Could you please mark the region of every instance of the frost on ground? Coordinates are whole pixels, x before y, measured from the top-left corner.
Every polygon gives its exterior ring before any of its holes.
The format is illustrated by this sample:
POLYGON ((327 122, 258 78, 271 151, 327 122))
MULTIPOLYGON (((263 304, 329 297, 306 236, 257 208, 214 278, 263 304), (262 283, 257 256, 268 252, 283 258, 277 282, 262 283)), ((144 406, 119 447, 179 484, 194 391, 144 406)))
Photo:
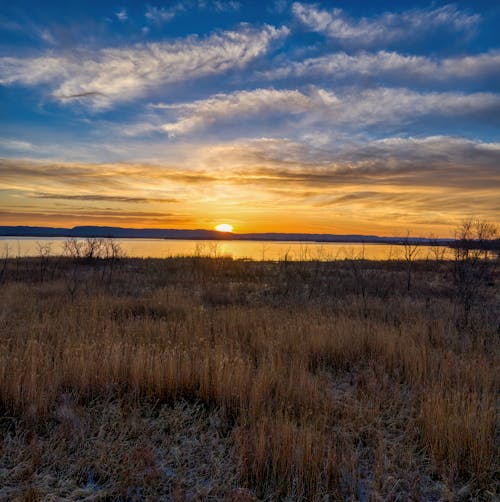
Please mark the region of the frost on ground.
POLYGON ((0 457, 0 500, 98 500, 109 499, 136 500, 153 500, 169 495, 179 500, 198 500, 230 498, 246 493, 238 484, 237 467, 230 430, 224 426, 224 421, 217 411, 209 412, 199 405, 177 402, 174 406, 156 404, 152 402, 131 404, 120 399, 98 400, 85 407, 72 403, 70 396, 66 396, 52 420, 41 428, 27 424, 17 424, 4 418, 2 425, 3 438, 0 457))

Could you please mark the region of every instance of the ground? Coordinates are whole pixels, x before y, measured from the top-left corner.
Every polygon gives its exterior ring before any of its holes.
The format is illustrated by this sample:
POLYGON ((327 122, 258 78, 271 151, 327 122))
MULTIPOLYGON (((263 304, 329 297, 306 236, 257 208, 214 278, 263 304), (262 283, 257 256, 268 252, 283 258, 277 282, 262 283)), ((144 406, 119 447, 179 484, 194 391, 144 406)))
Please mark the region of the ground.
POLYGON ((8 259, 2 266, 0 297, 0 500, 432 500, 471 499, 494 500, 498 495, 498 378, 499 316, 498 263, 470 264, 426 260, 411 263, 350 260, 335 262, 256 262, 197 257, 162 260, 8 259), (456 267, 468 266, 465 285, 456 267))

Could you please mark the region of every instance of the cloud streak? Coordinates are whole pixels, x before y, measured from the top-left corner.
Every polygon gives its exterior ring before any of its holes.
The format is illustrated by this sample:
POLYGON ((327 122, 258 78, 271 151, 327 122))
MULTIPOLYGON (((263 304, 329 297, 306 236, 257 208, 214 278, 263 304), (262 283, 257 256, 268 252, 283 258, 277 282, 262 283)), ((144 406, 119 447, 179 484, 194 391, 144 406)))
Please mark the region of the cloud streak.
MULTIPOLYGON (((180 117, 177 121, 160 125, 161 129, 171 135, 185 134, 204 128, 221 121, 242 118, 246 120, 250 117, 258 117, 264 115, 284 113, 288 114, 301 113, 315 106, 313 98, 298 91, 291 90, 256 89, 251 91, 240 91, 229 94, 218 94, 206 99, 192 102, 169 105, 161 104, 153 105, 152 109, 172 111, 180 117)), ((330 97, 335 100, 335 96, 330 97)))
POLYGON ((415 79, 425 82, 439 82, 451 79, 476 79, 496 77, 500 77, 500 51, 495 50, 482 54, 439 59, 423 56, 398 54, 397 52, 381 51, 373 53, 363 52, 352 55, 343 52, 339 52, 295 62, 291 61, 275 69, 260 73, 260 76, 267 79, 285 79, 289 77, 304 77, 308 79, 315 76, 329 76, 335 79, 340 79, 353 76, 386 78, 401 82, 415 83, 415 79))
POLYGON ((53 193, 36 193, 34 194, 30 194, 31 197, 41 199, 61 200, 78 201, 113 202, 136 203, 149 203, 153 202, 166 203, 172 203, 179 202, 179 200, 172 198, 168 199, 156 198, 134 197, 107 195, 88 194, 82 195, 57 194, 53 193))
POLYGON ((159 7, 147 5, 145 13, 145 18, 149 21, 158 24, 160 24, 171 21, 178 13, 183 11, 186 9, 182 3, 178 3, 168 8, 164 7, 159 7))
POLYGON ((27 220, 38 225, 46 225, 51 226, 55 220, 60 224, 70 226, 75 226, 80 225, 83 220, 88 224, 102 225, 106 226, 110 225, 123 226, 143 226, 146 224, 154 227, 177 226, 179 225, 186 226, 192 225, 193 221, 190 217, 183 215, 164 213, 117 211, 92 211, 88 209, 75 210, 71 211, 57 210, 36 210, 31 211, 19 210, 4 210, 0 209, 0 216, 3 221, 7 221, 12 224, 23 225, 27 220))
MULTIPOLYGON (((217 94, 207 99, 184 103, 152 105, 152 109, 165 111, 177 117, 174 121, 155 126, 151 124, 137 124, 129 129, 129 134, 146 132, 150 130, 162 130, 173 136, 188 134, 220 123, 255 120, 267 121, 270 116, 280 115, 287 117, 298 115, 310 124, 324 124, 328 128, 347 125, 357 128, 379 124, 395 124, 411 122, 425 115, 444 116, 479 116, 484 113, 489 116, 493 110, 500 109, 500 95, 489 93, 430 92, 422 93, 403 88, 377 88, 366 90, 353 89, 341 94, 335 94, 329 90, 313 87, 307 92, 292 90, 258 89, 251 91, 239 91, 228 94, 217 94)), ((296 121, 295 125, 304 128, 306 123, 296 121)))
POLYGON ((311 31, 322 33, 342 44, 363 47, 388 44, 392 42, 424 36, 433 30, 442 29, 468 33, 474 29, 480 21, 480 15, 462 12, 452 5, 446 5, 433 9, 415 9, 398 13, 385 13, 377 17, 371 18, 364 17, 354 20, 347 17, 341 9, 325 10, 319 8, 315 5, 296 2, 292 5, 292 12, 301 23, 311 31))
POLYGON ((115 104, 144 96, 150 91, 165 85, 224 73, 232 69, 245 67, 248 63, 266 53, 270 48, 272 42, 283 38, 289 33, 286 27, 277 28, 267 25, 260 29, 255 29, 243 24, 239 30, 216 33, 204 38, 192 37, 172 42, 155 42, 120 48, 108 48, 92 52, 83 50, 72 54, 64 53, 49 53, 43 56, 34 58, 8 57, 0 58, 0 84, 32 86, 46 83, 54 99, 64 101, 69 97, 95 109, 105 109, 115 104))

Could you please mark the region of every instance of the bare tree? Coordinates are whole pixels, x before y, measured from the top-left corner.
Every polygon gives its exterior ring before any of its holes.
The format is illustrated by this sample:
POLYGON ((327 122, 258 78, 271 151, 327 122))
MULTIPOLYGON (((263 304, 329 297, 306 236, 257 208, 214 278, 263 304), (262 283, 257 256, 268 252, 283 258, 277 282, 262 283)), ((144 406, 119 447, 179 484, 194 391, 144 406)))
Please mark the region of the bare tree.
POLYGON ((440 243, 438 239, 434 234, 430 234, 428 239, 429 247, 429 255, 434 261, 439 262, 444 260, 446 254, 447 248, 440 243))
POLYGON ((2 260, 2 268, 0 274, 0 283, 4 282, 5 280, 9 255, 9 248, 7 243, 4 247, 4 250, 2 260))
POLYGON ((407 291, 409 292, 411 288, 412 270, 412 264, 414 260, 419 252, 419 246, 416 241, 411 239, 409 230, 404 238, 401 243, 403 247, 404 254, 404 258, 406 262, 407 266, 407 291))
POLYGON ((46 274, 52 247, 51 243, 43 243, 37 242, 39 262, 40 278, 40 282, 44 283, 45 276, 46 274))
POLYGON ((63 251, 64 255, 75 260, 81 258, 83 255, 83 246, 81 242, 74 238, 69 238, 64 242, 63 251))
POLYGON ((111 238, 88 238, 81 240, 70 238, 65 241, 63 251, 64 255, 72 259, 73 263, 72 267, 68 269, 67 278, 67 286, 68 292, 73 300, 81 281, 82 275, 79 270, 81 265, 92 265, 92 274, 97 274, 98 279, 110 285, 112 281, 114 272, 119 259, 123 257, 123 253, 119 244, 111 238))
POLYGON ((101 245, 101 255, 106 265, 103 269, 102 280, 106 280, 107 284, 110 285, 112 281, 113 274, 116 264, 123 256, 123 252, 120 245, 115 241, 110 238, 108 239, 103 239, 101 245))
POLYGON ((82 259, 88 262, 98 259, 108 260, 112 258, 117 259, 121 254, 121 248, 112 238, 99 238, 89 237, 82 240, 71 238, 66 240, 64 246, 64 253, 65 255, 74 259, 82 259))

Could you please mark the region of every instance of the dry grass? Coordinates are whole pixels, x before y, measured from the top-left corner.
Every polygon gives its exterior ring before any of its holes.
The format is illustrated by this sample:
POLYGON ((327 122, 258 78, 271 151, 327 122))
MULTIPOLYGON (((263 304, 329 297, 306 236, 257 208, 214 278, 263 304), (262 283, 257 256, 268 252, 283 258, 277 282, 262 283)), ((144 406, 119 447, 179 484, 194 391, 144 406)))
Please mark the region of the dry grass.
POLYGON ((495 498, 498 472, 497 413, 499 326, 498 270, 489 275, 467 328, 457 322, 458 310, 450 277, 451 263, 415 262, 412 290, 407 292, 405 264, 362 262, 363 296, 349 263, 256 263, 220 259, 122 260, 109 276, 105 262, 83 263, 53 259, 40 278, 36 259, 9 263, 0 292, 0 425, 3 437, 0 454, 0 498, 26 500, 95 499, 155 500, 159 498, 251 500, 255 498, 277 499, 408 499, 495 498))
POLYGON ((218 412, 207 413, 200 405, 189 405, 181 401, 172 407, 152 401, 144 401, 141 406, 131 407, 131 403, 116 396, 94 400, 85 406, 77 405, 70 395, 63 395, 56 405, 52 423, 26 434, 26 427, 21 424, 11 425, 2 445, 2 464, 0 470, 0 500, 54 500, 157 500, 168 493, 174 495, 177 500, 211 498, 215 500, 230 497, 238 492, 237 464, 218 412))

